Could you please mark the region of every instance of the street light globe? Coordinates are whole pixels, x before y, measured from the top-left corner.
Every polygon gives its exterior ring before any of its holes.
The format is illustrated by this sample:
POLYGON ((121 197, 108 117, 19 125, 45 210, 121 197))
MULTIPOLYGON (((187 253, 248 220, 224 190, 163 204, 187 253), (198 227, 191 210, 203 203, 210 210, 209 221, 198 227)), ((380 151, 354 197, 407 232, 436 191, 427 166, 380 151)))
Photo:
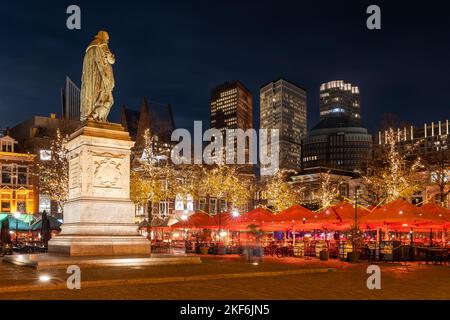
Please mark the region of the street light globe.
POLYGON ((50 281, 51 278, 47 275, 41 275, 39 278, 39 280, 43 282, 47 282, 50 281))
POLYGON ((236 218, 237 217, 239 217, 239 212, 237 210, 233 210, 232 215, 232 216, 236 218))

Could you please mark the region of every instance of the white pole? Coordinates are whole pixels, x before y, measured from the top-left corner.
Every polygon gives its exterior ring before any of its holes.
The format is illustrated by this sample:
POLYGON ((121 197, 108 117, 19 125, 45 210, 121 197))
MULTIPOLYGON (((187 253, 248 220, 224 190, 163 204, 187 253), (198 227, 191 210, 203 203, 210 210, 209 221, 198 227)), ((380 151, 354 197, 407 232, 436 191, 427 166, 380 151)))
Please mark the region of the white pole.
POLYGON ((296 237, 295 234, 295 228, 293 228, 293 246, 295 246, 296 237))

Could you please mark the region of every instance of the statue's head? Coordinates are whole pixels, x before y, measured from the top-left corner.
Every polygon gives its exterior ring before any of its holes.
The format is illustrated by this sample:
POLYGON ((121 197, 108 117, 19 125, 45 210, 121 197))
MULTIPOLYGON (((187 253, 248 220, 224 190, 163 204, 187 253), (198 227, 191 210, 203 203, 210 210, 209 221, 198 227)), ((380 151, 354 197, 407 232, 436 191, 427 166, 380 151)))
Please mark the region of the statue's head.
POLYGON ((101 41, 99 42, 105 43, 109 43, 109 34, 105 31, 99 31, 95 38, 99 40, 101 41))

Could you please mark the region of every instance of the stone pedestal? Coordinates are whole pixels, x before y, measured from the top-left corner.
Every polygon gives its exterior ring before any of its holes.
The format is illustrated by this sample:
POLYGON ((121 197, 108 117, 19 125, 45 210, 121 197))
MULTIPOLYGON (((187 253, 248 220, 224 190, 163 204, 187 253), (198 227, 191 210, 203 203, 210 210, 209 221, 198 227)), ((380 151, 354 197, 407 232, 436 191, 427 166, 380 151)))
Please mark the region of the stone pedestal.
POLYGON ((88 122, 73 134, 67 144, 69 156, 69 199, 64 208, 64 222, 61 233, 49 242, 49 253, 60 253, 72 256, 111 256, 150 255, 150 242, 138 234, 138 227, 134 222, 134 206, 130 199, 129 193, 130 185, 130 149, 134 144, 129 137, 129 133, 124 131, 123 127, 117 124, 107 124, 92 122, 88 122))

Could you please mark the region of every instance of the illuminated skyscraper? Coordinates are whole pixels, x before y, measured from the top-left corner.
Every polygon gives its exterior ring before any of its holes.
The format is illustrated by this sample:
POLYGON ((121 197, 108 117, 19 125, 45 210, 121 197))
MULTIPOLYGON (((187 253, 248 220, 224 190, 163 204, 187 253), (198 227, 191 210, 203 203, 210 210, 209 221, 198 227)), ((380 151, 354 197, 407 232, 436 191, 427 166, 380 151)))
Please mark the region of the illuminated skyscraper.
POLYGON ((343 122, 352 124, 352 126, 359 126, 361 116, 360 105, 359 88, 350 83, 346 83, 341 80, 323 83, 320 88, 320 119, 325 123, 329 121, 332 122, 334 127, 336 122, 343 122))
MULTIPOLYGON (((253 100, 250 92, 240 81, 231 81, 218 86, 212 90, 211 105, 211 128, 220 129, 224 135, 227 129, 241 129, 245 131, 249 129, 253 128, 253 100)), ((234 140, 235 150, 236 155, 236 139, 232 136, 228 136, 225 138, 234 140)), ((246 156, 248 153, 248 149, 245 150, 246 156)))
POLYGON ((253 128, 253 107, 252 96, 250 92, 243 84, 238 81, 232 81, 218 86, 212 90, 211 105, 211 128, 216 128, 223 131, 226 129, 240 129, 245 130, 253 128))
POLYGON ((353 172, 356 170, 362 170, 366 167, 372 151, 372 137, 366 128, 360 126, 361 115, 359 93, 359 88, 341 80, 326 83, 321 85, 320 90, 320 122, 314 127, 310 131, 303 141, 302 150, 302 169, 308 169, 320 167, 325 168, 342 170, 353 172))
MULTIPOLYGON (((306 90, 282 78, 262 86, 260 90, 260 129, 279 129, 279 133, 280 153, 279 157, 280 163, 280 168, 291 169, 300 169, 301 151, 301 142, 307 131, 307 94, 306 90)), ((271 146, 268 146, 269 151, 271 146)))

